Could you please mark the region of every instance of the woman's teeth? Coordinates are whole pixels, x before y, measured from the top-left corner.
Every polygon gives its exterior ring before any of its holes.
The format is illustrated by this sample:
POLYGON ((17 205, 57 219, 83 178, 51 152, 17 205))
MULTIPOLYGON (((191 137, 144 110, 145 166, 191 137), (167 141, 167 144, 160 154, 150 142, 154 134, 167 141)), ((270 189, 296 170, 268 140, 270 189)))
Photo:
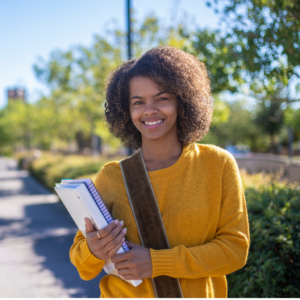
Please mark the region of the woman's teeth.
POLYGON ((150 122, 145 122, 146 125, 155 125, 160 123, 164 120, 158 120, 160 121, 150 122))

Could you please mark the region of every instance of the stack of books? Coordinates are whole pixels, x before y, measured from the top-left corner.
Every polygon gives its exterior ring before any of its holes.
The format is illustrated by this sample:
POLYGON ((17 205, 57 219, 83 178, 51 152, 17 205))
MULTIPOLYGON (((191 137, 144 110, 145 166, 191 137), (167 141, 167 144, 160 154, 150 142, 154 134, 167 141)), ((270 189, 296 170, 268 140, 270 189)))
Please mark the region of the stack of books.
MULTIPOLYGON (((70 214, 77 226, 84 236, 86 236, 84 218, 90 218, 96 230, 100 230, 109 224, 114 220, 112 215, 104 201, 93 183, 91 179, 80 179, 76 180, 68 179, 62 179, 61 183, 57 183, 54 189, 60 198, 70 214)), ((107 274, 114 275, 123 279, 118 273, 110 259, 105 262, 104 269, 107 274)), ((130 250, 125 240, 123 244, 117 253, 122 253, 130 250)), ((124 280, 136 287, 143 281, 141 280, 124 280)))

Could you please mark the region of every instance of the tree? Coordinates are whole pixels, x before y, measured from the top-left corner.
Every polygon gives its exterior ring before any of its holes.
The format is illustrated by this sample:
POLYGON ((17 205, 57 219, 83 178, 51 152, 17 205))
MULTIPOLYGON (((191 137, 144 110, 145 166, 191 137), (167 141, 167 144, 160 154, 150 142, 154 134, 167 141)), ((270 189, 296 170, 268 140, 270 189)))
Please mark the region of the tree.
POLYGON ((193 49, 192 53, 200 59, 207 67, 210 74, 212 87, 212 92, 215 94, 225 91, 237 92, 239 90, 239 86, 245 82, 243 78, 239 75, 244 68, 244 63, 240 51, 242 43, 241 41, 236 41, 228 37, 224 38, 219 30, 211 31, 207 29, 198 29, 194 33, 186 35, 183 31, 183 35, 188 37, 193 41, 192 44, 193 49))
POLYGON ((12 102, 14 101, 8 103, 8 105, 4 109, 0 111, 0 132, 3 132, 0 136, 0 146, 4 146, 19 147, 30 148, 31 143, 34 137, 33 130, 34 130, 36 113, 34 106, 32 104, 26 103, 20 101, 12 102))
POLYGON ((121 53, 120 49, 111 45, 107 41, 96 35, 94 44, 90 47, 78 46, 66 52, 53 51, 48 62, 41 59, 35 64, 34 68, 37 78, 47 85, 51 92, 49 97, 44 96, 40 104, 52 111, 54 123, 52 129, 53 133, 58 137, 65 138, 74 138, 76 131, 81 130, 87 136, 93 137, 96 132, 96 121, 104 117, 104 97, 103 93, 106 79, 109 73, 118 65, 122 62, 121 53))
MULTIPOLYGON (((268 93, 273 94, 278 88, 287 87, 290 82, 300 78, 299 62, 300 58, 300 4, 298 0, 228 0, 222 10, 222 21, 226 31, 225 39, 230 38, 241 42, 241 48, 240 48, 244 69, 237 69, 238 73, 250 84, 251 90, 255 95, 259 93, 261 84, 265 87, 264 93, 268 93), (274 89, 270 89, 273 85, 274 89)), ((213 6, 212 1, 208 1, 207 4, 213 6)), ((216 6, 219 6, 219 1, 215 0, 216 6)), ((290 101, 300 101, 296 98, 290 101)))
POLYGON ((285 110, 284 117, 284 121, 285 125, 286 125, 293 129, 294 133, 294 140, 300 140, 300 108, 296 109, 294 109, 290 107, 289 107, 285 110))
POLYGON ((277 144, 275 138, 276 134, 280 132, 283 126, 283 114, 284 112, 281 107, 282 99, 278 98, 273 98, 270 100, 265 100, 258 104, 258 109, 256 115, 255 120, 257 124, 262 131, 266 133, 270 136, 271 146, 271 150, 274 154, 278 154, 277 144))
POLYGON ((238 100, 230 103, 223 102, 223 106, 224 105, 228 106, 229 113, 228 115, 228 119, 223 122, 212 123, 209 134, 203 139, 202 143, 210 143, 225 147, 230 144, 244 144, 249 145, 252 151, 263 151, 267 149, 268 145, 265 133, 261 131, 255 121, 256 111, 252 110, 250 111, 247 107, 247 100, 238 100))

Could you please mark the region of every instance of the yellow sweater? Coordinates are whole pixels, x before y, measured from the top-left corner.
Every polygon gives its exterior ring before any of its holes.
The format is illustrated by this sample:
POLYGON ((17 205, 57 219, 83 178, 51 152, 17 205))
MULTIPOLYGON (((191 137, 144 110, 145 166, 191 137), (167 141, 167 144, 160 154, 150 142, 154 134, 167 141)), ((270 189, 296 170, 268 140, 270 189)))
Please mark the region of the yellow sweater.
MULTIPOLYGON (((156 250, 150 249, 153 271, 152 277, 163 275, 179 278, 180 283, 184 297, 227 297, 227 290, 226 275, 237 270, 245 265, 249 247, 249 231, 247 213, 244 193, 238 169, 234 158, 226 151, 216 146, 193 144, 183 148, 181 156, 175 164, 170 167, 155 171, 148 172, 162 217, 171 249, 163 250, 156 250)), ((126 237, 131 242, 141 245, 140 239, 128 198, 118 162, 111 162, 101 169, 95 181, 95 185, 107 203, 115 219, 124 220, 124 226, 128 229, 126 237)), ((101 272, 104 262, 91 254, 84 237, 79 230, 70 251, 71 262, 75 265, 82 279, 91 280, 101 272)), ((107 275, 100 282, 101 297, 155 297, 151 279, 145 279, 141 285, 134 287, 126 282, 112 275, 107 275)))

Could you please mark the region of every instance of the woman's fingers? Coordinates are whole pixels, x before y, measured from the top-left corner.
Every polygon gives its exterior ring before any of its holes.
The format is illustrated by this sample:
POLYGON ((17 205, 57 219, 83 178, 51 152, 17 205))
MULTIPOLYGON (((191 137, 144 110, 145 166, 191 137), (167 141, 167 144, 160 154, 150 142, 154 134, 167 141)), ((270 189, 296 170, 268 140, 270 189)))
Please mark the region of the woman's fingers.
MULTIPOLYGON (((101 240, 105 245, 107 244, 116 238, 121 231, 124 223, 122 222, 124 221, 120 221, 115 227, 111 229, 112 228, 107 228, 110 224, 107 226, 98 231, 100 236, 101 236, 101 240)), ((99 239, 99 237, 96 238, 99 239)), ((97 237, 97 234, 96 235, 97 237)))
POLYGON ((119 222, 120 221, 116 220, 110 223, 110 224, 103 228, 98 231, 100 236, 101 236, 101 239, 107 237, 111 236, 117 231, 119 232, 121 229, 123 225, 123 221, 119 222))
MULTIPOLYGON (((118 227, 119 224, 120 222, 117 220, 115 220, 103 228, 97 231, 95 231, 95 228, 93 232, 89 232, 89 236, 90 240, 94 242, 100 239, 99 236, 101 237, 101 240, 106 237, 108 237, 115 228, 118 227), (98 231, 98 235, 97 233, 98 231)), ((107 244, 110 240, 111 239, 108 239, 105 244, 107 244)), ((119 226, 121 229, 122 227, 123 226, 119 226)))
POLYGON ((115 239, 120 233, 124 224, 123 220, 122 222, 121 220, 118 225, 114 228, 108 236, 111 240, 115 239))
POLYGON ((123 243, 125 240, 125 239, 126 238, 122 237, 118 244, 115 247, 108 251, 108 253, 107 253, 110 258, 114 256, 118 251, 121 247, 123 243))
MULTIPOLYGON (((127 269, 129 268, 128 261, 126 260, 124 261, 122 261, 114 264, 115 268, 119 271, 118 272, 122 270, 123 269, 127 269)), ((118 274, 122 275, 121 273, 118 274)))
MULTIPOLYGON (((108 243, 107 244, 105 247, 105 251, 109 252, 113 249, 117 247, 121 240, 123 239, 127 232, 127 229, 125 228, 123 229, 122 229, 116 237, 108 243)), ((124 240, 125 242, 125 239, 124 240)))
POLYGON ((90 249, 92 253, 96 256, 101 259, 108 259, 112 257, 117 253, 125 239, 123 239, 127 231, 126 228, 122 230, 123 225, 123 221, 119 222, 118 220, 113 221, 105 227, 97 231, 94 228, 92 223, 90 219, 86 218, 85 220, 86 226, 86 231, 87 241, 90 249))
POLYGON ((128 268, 123 268, 125 269, 118 270, 118 274, 122 276, 122 277, 128 275, 134 275, 132 270, 128 268))

